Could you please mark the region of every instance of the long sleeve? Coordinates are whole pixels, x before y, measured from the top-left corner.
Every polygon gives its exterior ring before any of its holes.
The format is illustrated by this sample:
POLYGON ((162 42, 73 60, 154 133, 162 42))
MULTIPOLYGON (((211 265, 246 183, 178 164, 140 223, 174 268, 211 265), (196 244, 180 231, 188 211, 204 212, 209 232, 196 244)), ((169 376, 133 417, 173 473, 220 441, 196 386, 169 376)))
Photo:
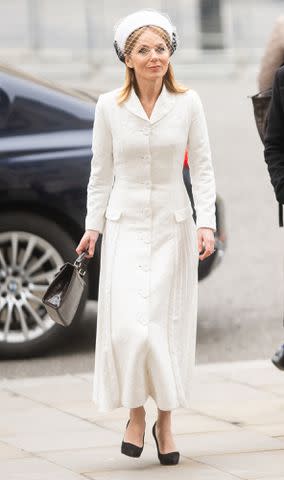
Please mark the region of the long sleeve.
POLYGON ((192 111, 192 117, 188 136, 189 156, 189 164, 193 195, 196 213, 196 224, 197 228, 204 227, 211 228, 216 232, 216 192, 215 179, 211 156, 211 152, 206 121, 203 106, 199 96, 196 91, 190 91, 193 96, 191 105, 192 111))
MULTIPOLYGON (((280 70, 277 70, 273 84, 271 105, 270 106, 268 117, 267 127, 264 139, 264 157, 267 164, 270 177, 278 202, 284 203, 284 135, 283 131, 284 125, 284 115, 282 107, 281 96, 279 85, 279 74, 280 70)), ((280 67, 282 71, 284 67, 280 67)))
POLYGON ((105 117, 104 107, 101 94, 96 105, 94 122, 93 126, 92 149, 91 170, 87 190, 87 214, 85 220, 85 229, 96 230, 103 234, 105 223, 105 218, 104 216, 113 182, 113 163, 112 140, 112 133, 105 117))

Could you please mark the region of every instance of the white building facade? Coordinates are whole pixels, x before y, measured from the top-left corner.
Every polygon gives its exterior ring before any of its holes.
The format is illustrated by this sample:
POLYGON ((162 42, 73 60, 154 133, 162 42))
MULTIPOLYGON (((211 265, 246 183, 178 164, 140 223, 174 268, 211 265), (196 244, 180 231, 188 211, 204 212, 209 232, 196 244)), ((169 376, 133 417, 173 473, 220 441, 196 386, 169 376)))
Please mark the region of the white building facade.
POLYGON ((179 47, 175 55, 174 62, 181 69, 187 68, 189 64, 194 68, 207 73, 222 65, 229 70, 238 66, 245 66, 259 63, 259 59, 276 18, 284 13, 284 0, 174 0, 137 0, 118 2, 111 0, 0 0, 0 60, 21 65, 31 70, 36 70, 36 66, 40 61, 42 69, 44 63, 48 64, 51 73, 51 65, 60 65, 70 65, 70 69, 62 68, 62 72, 72 72, 72 63, 75 71, 82 68, 81 72, 87 72, 110 69, 116 60, 113 44, 113 26, 122 17, 140 8, 155 8, 168 14, 177 28, 179 39, 179 47))

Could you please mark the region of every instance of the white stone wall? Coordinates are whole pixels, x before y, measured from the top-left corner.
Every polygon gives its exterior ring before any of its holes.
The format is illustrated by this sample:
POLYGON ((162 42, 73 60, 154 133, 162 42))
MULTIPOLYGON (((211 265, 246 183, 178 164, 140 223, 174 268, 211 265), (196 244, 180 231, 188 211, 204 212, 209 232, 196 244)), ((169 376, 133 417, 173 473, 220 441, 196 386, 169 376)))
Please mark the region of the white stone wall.
POLYGON ((221 15, 224 34, 224 50, 203 51, 199 48, 200 42, 199 0, 122 0, 118 2, 114 0, 0 0, 0 60, 24 68, 32 73, 40 71, 43 76, 47 76, 72 80, 76 76, 83 81, 93 75, 102 80, 117 70, 123 72, 123 66, 117 59, 113 46, 113 26, 120 18, 141 8, 155 8, 168 14, 178 29, 179 47, 171 61, 179 69, 181 78, 196 73, 205 76, 213 73, 234 75, 238 69, 257 67, 267 39, 277 16, 284 13, 284 0, 223 0, 221 7, 221 15))
MULTIPOLYGON (((135 10, 146 7, 156 8, 170 15, 178 30, 181 49, 198 49, 200 32, 199 27, 199 19, 198 0, 123 0, 119 2, 111 0, 47 0, 0 0, 0 48, 20 48, 48 50, 52 49, 63 50, 83 51, 89 48, 99 49, 112 48, 113 26, 118 19, 135 10)), ((225 33, 225 47, 230 48, 261 48, 277 16, 284 12, 284 0, 223 0, 222 11, 223 28, 225 33)))
POLYGON ((181 42, 181 46, 195 48, 197 47, 199 33, 197 7, 198 0, 178 0, 174 1, 164 0, 137 0, 116 2, 115 0, 106 0, 102 2, 98 0, 0 0, 0 48, 12 48, 71 49, 77 51, 88 48, 111 48, 113 36, 113 26, 120 18, 141 8, 155 8, 168 14, 177 26, 181 42))

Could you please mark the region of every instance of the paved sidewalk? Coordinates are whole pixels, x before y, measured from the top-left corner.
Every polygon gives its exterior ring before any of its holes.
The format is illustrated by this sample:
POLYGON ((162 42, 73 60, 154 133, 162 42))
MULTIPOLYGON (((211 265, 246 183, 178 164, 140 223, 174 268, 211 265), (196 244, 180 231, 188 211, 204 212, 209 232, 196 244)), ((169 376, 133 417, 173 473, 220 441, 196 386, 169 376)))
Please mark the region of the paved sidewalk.
POLYGON ((5 480, 71 480, 94 479, 99 480, 156 479, 230 480, 237 479, 284 480, 284 372, 278 371, 268 359, 263 361, 197 365, 192 393, 192 405, 190 409, 178 409, 173 412, 173 429, 177 446, 181 454, 180 463, 175 466, 163 466, 159 464, 151 428, 155 418, 156 406, 150 396, 145 406, 147 411, 146 423, 145 446, 140 458, 134 459, 120 454, 120 446, 129 410, 121 407, 107 414, 98 413, 91 399, 92 373, 20 379, 4 379, 0 381, 0 466, 1 478, 5 480))

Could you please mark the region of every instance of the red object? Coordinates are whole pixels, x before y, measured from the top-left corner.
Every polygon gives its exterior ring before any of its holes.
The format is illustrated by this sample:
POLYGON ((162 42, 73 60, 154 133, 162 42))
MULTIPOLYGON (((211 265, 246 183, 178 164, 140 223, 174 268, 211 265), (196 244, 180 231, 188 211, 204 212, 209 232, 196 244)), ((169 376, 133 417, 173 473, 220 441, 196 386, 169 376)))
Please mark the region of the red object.
POLYGON ((186 149, 184 157, 184 167, 185 167, 189 168, 188 161, 188 149, 186 149))

